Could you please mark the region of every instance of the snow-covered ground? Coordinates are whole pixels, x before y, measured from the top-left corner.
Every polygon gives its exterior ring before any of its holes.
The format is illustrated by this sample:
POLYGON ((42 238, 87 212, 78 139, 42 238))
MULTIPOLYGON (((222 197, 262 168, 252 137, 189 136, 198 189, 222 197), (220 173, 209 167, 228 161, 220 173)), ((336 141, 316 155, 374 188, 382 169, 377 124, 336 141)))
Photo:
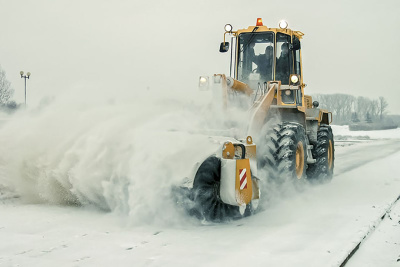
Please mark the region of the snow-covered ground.
POLYGON ((349 127, 346 125, 342 126, 334 125, 335 135, 338 139, 342 140, 345 139, 352 139, 350 140, 358 139, 362 139, 366 140, 371 139, 399 139, 400 137, 400 128, 387 130, 373 131, 349 131, 349 127))
POLYGON ((364 267, 387 266, 398 266, 400 261, 400 252, 399 248, 400 244, 400 202, 399 200, 385 217, 373 234, 367 239, 364 242, 358 251, 348 265, 350 267, 364 266, 364 267), (393 261, 397 258, 396 262, 393 261))
MULTIPOLYGON (((332 183, 298 188, 288 185, 262 203, 262 210, 253 216, 221 224, 205 223, 189 216, 173 204, 168 188, 174 181, 174 172, 183 173, 186 169, 187 158, 195 157, 191 151, 198 147, 205 151, 211 149, 198 133, 202 125, 192 122, 200 118, 209 119, 206 113, 186 112, 182 114, 174 101, 162 103, 165 113, 161 118, 149 108, 138 114, 132 113, 126 106, 92 110, 82 107, 75 113, 55 117, 50 113, 29 120, 21 118, 18 123, 8 122, 0 130, 3 151, 0 160, 0 266, 241 266, 250 264, 254 266, 338 266, 367 233, 371 233, 361 246, 359 252, 348 262, 348 266, 400 266, 400 219, 399 204, 394 205, 391 212, 380 225, 379 219, 400 194, 400 178, 397 167, 400 157, 400 129, 369 132, 350 132, 346 126, 334 126, 336 154, 335 173, 332 183), (181 145, 169 151, 170 144, 181 145), (78 119, 78 124, 72 124, 72 119, 78 119), (21 120, 26 128, 20 128, 21 120), (179 135, 183 131, 191 135, 179 135), (379 225, 377 232, 372 230, 379 225), (75 205, 78 201, 84 205, 75 205)), ((140 98, 135 104, 141 105, 140 98)))

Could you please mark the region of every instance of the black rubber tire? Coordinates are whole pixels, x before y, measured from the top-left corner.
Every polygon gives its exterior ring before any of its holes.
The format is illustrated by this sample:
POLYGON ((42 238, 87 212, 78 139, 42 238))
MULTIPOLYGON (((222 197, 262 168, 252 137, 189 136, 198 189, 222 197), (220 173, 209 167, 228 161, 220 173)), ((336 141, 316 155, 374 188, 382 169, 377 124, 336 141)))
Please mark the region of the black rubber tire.
POLYGON ((304 128, 301 124, 295 123, 283 123, 280 130, 279 134, 278 143, 278 149, 276 153, 277 159, 277 172, 281 179, 301 179, 306 177, 307 162, 306 143, 306 137, 304 128), (302 149, 302 155, 301 153, 302 161, 301 171, 298 175, 296 172, 296 152, 299 145, 302 149))
POLYGON ((264 137, 258 142, 257 151, 257 164, 259 169, 265 169, 270 176, 274 176, 275 172, 276 162, 276 153, 278 146, 278 137, 280 129, 280 125, 265 125, 262 130, 261 136, 264 137))
POLYGON ((329 125, 321 125, 317 133, 317 142, 314 146, 312 151, 313 157, 317 161, 315 163, 310 165, 307 171, 307 176, 312 180, 316 181, 327 182, 331 180, 333 176, 334 164, 334 140, 332 130, 329 125), (329 148, 331 142, 331 165, 328 160, 329 154, 329 148))
POLYGON ((266 142, 262 143, 260 150, 260 156, 258 160, 258 164, 259 168, 265 168, 270 178, 271 178, 277 181, 296 180, 301 179, 306 177, 307 160, 306 145, 306 137, 304 128, 301 124, 290 122, 283 122, 272 127, 268 127, 265 131, 265 136, 266 142), (298 145, 302 147, 302 171, 298 175, 296 172, 296 153, 298 145))
POLYGON ((226 204, 221 201, 219 192, 220 186, 221 161, 218 157, 211 156, 204 161, 200 166, 195 176, 192 193, 195 205, 191 213, 202 219, 214 222, 219 222, 242 217, 240 216, 239 207, 226 204))

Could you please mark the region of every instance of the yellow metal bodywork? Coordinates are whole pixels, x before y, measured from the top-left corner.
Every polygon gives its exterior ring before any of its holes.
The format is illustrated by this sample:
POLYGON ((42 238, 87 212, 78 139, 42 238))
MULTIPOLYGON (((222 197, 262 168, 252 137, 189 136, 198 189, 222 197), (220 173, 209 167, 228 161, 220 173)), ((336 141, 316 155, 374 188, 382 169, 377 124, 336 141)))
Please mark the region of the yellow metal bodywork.
POLYGON ((224 143, 222 153, 222 157, 226 159, 233 159, 235 155, 235 150, 234 145, 230 142, 229 141, 224 143))
POLYGON ((246 138, 246 145, 245 143, 246 149, 246 158, 253 159, 251 158, 256 159, 256 145, 253 143, 251 135, 246 138))
POLYGON ((312 97, 308 95, 304 95, 304 100, 306 108, 311 109, 313 107, 312 104, 312 97))
MULTIPOLYGON (((332 112, 328 112, 330 111, 324 109, 320 109, 319 112, 318 117, 315 118, 316 121, 317 119, 319 126, 322 122, 322 124, 331 124, 333 119, 332 112)), ((308 95, 306 95, 304 96, 305 104, 305 108, 309 109, 313 108, 312 99, 312 97, 308 95)))
POLYGON ((306 108, 303 106, 297 106, 297 109, 302 112, 305 113, 306 108))
POLYGON ((321 123, 324 124, 329 124, 327 125, 331 124, 332 120, 332 112, 328 112, 330 111, 324 109, 320 109, 319 112, 318 123, 321 124, 321 123), (329 116, 330 114, 330 118, 329 120, 329 116))
MULTIPOLYGON (((233 143, 229 141, 225 142, 222 147, 222 153, 223 163, 221 167, 221 183, 220 192, 222 201, 227 204, 241 206, 249 204, 253 199, 259 199, 260 195, 259 188, 257 182, 257 178, 253 176, 250 164, 256 164, 256 145, 254 144, 251 136, 247 136, 246 140, 237 141, 233 143), (245 153, 241 150, 245 148, 245 153)), ((256 168, 253 172, 257 173, 256 168)))
POLYGON ((302 39, 302 38, 304 35, 305 34, 300 31, 295 31, 290 29, 270 28, 266 26, 250 26, 246 29, 240 29, 236 31, 232 31, 232 33, 234 36, 238 36, 239 34, 249 32, 249 33, 253 32, 256 27, 259 28, 255 31, 258 32, 266 32, 266 31, 270 32, 274 32, 275 34, 279 32, 280 33, 291 35, 295 35, 298 39, 302 39))
POLYGON ((261 130, 262 126, 263 126, 269 110, 273 100, 275 96, 276 87, 280 85, 275 84, 271 84, 269 88, 269 91, 263 96, 261 100, 255 103, 252 107, 252 115, 249 127, 249 131, 248 131, 250 135, 257 135, 261 130))
POLYGON ((237 91, 242 92, 249 96, 250 95, 254 92, 253 91, 247 84, 237 80, 233 79, 230 80, 233 80, 233 84, 229 87, 237 91))
POLYGON ((236 161, 236 184, 235 188, 236 192, 236 199, 238 204, 240 205, 244 205, 249 204, 253 197, 253 189, 251 175, 250 167, 250 163, 249 159, 240 159, 236 161), (240 170, 245 170, 246 174, 247 184, 246 188, 241 189, 240 186, 240 170))
MULTIPOLYGON (((278 33, 282 33, 291 36, 292 39, 294 35, 295 36, 300 40, 304 35, 305 34, 300 31, 296 31, 289 29, 274 28, 270 28, 266 26, 250 26, 246 29, 240 29, 236 31, 229 32, 225 32, 224 35, 224 42, 225 40, 225 34, 229 33, 236 37, 243 33, 248 33, 257 32, 255 33, 264 32, 273 32, 274 34, 278 33)), ((304 109, 300 111, 306 112, 305 111, 304 91, 305 84, 303 82, 303 70, 302 63, 300 65, 300 83, 299 81, 301 92, 302 98, 302 105, 301 105, 304 109)), ((279 96, 280 92, 278 91, 277 95, 277 99, 278 105, 287 106, 299 106, 298 103, 290 104, 286 104, 281 101, 278 100, 282 98, 279 96)), ((236 52, 235 50, 236 55, 237 55, 239 47, 237 45, 236 48, 236 52)), ((301 49, 300 52, 300 62, 302 62, 302 60, 301 49)), ((235 73, 237 73, 237 65, 236 63, 235 69, 235 73)), ((276 47, 276 42, 274 44, 276 47)), ((280 88, 280 86, 277 87, 280 88)))

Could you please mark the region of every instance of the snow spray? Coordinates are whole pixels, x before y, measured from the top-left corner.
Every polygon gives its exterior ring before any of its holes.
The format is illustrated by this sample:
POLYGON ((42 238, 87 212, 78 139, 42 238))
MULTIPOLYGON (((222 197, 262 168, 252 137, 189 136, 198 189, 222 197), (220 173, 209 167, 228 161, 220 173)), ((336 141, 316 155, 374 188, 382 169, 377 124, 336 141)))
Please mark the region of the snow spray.
POLYGON ((23 200, 31 203, 42 202, 61 204, 92 205, 104 210, 127 215, 133 224, 164 223, 172 224, 179 223, 181 216, 171 196, 171 186, 178 185, 192 170, 195 163, 211 154, 220 146, 210 141, 210 134, 215 134, 215 129, 221 129, 223 119, 220 112, 216 112, 212 104, 212 94, 195 90, 181 89, 131 91, 116 95, 112 92, 98 92, 94 89, 87 89, 78 88, 58 97, 45 107, 15 114, 0 130, 0 185, 18 194, 23 200))

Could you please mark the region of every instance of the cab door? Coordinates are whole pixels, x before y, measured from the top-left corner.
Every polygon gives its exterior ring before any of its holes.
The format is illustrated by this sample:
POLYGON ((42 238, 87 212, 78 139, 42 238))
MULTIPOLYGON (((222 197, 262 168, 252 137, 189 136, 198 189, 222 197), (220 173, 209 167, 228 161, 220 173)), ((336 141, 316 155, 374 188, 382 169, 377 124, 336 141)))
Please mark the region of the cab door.
POLYGON ((281 33, 277 33, 276 38, 276 56, 275 81, 281 81, 281 84, 285 85, 289 85, 290 74, 293 73, 293 54, 291 50, 290 51, 291 45, 291 36, 286 34, 281 33))
POLYGON ((302 95, 304 91, 304 86, 302 76, 302 72, 301 53, 301 49, 300 40, 295 36, 293 36, 292 41, 292 46, 294 61, 294 74, 296 74, 300 76, 300 82, 301 90, 298 92, 296 101, 298 106, 302 106, 302 95))

